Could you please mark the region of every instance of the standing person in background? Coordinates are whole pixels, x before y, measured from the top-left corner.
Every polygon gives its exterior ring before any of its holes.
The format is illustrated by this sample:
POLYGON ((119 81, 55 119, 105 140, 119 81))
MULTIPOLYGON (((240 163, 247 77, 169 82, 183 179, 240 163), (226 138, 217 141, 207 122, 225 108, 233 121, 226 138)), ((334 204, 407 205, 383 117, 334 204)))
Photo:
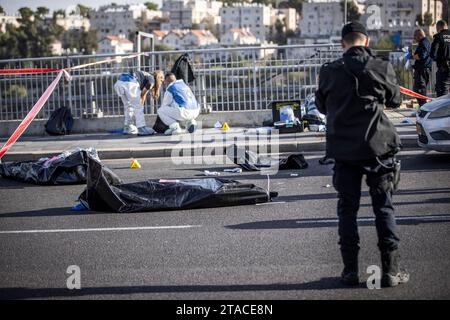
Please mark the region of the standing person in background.
POLYGON ((369 38, 365 27, 357 22, 351 22, 342 28, 342 46, 344 50, 343 58, 323 65, 320 71, 319 86, 316 92, 316 104, 319 111, 327 116, 327 156, 335 159, 333 183, 338 193, 339 243, 344 266, 341 279, 345 285, 359 285, 359 271, 358 267, 359 239, 357 217, 360 205, 361 191, 361 183, 364 175, 369 187, 378 238, 378 246, 381 253, 382 275, 381 284, 385 287, 392 287, 409 281, 409 274, 401 270, 399 264, 399 242, 392 198, 396 182, 397 163, 394 157, 400 148, 400 140, 395 128, 383 112, 385 106, 395 108, 400 106, 401 96, 394 69, 390 63, 379 58, 368 48, 369 38))
POLYGON ((144 112, 144 105, 148 92, 151 92, 151 96, 155 100, 159 98, 160 90, 162 84, 164 80, 164 75, 162 71, 157 71, 152 74, 138 70, 133 72, 121 74, 114 86, 115 91, 120 97, 124 105, 124 113, 125 117, 123 134, 128 134, 141 136, 145 136, 154 134, 154 130, 146 126, 144 112))
POLYGON ((445 95, 449 93, 450 83, 450 64, 449 66, 450 59, 450 32, 448 28, 447 22, 441 20, 436 23, 436 28, 438 33, 434 35, 434 38, 431 47, 430 57, 436 62, 437 66, 436 79, 436 93, 437 97, 445 95))
MULTIPOLYGON (((414 40, 419 44, 415 51, 413 57, 415 61, 413 68, 414 70, 414 82, 413 91, 425 96, 427 95, 427 87, 429 83, 432 65, 432 60, 430 56, 431 46, 430 42, 426 36, 425 32, 421 29, 417 29, 414 33, 414 40)), ((419 107, 423 105, 428 101, 418 98, 419 107)))

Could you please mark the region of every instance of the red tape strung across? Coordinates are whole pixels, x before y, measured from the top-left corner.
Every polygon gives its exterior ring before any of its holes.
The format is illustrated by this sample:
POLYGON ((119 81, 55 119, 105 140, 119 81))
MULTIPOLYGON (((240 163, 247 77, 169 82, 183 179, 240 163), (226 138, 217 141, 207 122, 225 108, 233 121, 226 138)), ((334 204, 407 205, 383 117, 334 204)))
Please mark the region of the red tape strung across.
POLYGON ((34 119, 46 102, 56 87, 64 71, 60 71, 55 79, 45 91, 44 93, 36 103, 31 110, 17 128, 12 135, 5 144, 0 151, 0 160, 4 155, 23 133, 34 119))
POLYGON ((60 71, 60 69, 52 68, 29 68, 27 69, 0 69, 0 74, 27 74, 44 73, 48 73, 60 71))
POLYGON ((400 87, 400 92, 406 95, 421 99, 426 100, 433 100, 433 99, 422 95, 415 92, 411 90, 407 89, 403 87, 400 87))

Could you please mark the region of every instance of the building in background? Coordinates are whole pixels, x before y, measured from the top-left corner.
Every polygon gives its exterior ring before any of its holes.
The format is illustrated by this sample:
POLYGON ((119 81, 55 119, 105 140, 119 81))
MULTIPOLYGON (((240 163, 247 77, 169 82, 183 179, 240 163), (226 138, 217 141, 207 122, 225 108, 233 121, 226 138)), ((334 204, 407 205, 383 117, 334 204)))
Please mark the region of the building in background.
POLYGON ((182 39, 182 42, 184 49, 192 49, 210 46, 218 43, 218 39, 208 30, 190 30, 190 31, 186 33, 182 39))
POLYGON ((443 13, 443 5, 441 1, 435 0, 366 0, 366 13, 361 20, 367 24, 371 36, 375 41, 388 35, 395 35, 396 45, 400 45, 412 41, 414 30, 419 27, 423 28, 429 35, 433 35, 436 31, 435 24, 438 20, 442 19, 443 13), (419 26, 420 21, 426 25, 419 26))
POLYGON ((21 17, 17 15, 8 15, 4 13, 1 13, 0 16, 0 33, 5 33, 7 24, 12 24, 15 28, 19 27, 20 23, 19 25, 18 19, 21 17))
POLYGON ((102 6, 97 10, 90 11, 90 18, 91 28, 97 31, 97 39, 101 40, 110 35, 124 35, 129 36, 139 28, 139 22, 145 26, 150 21, 164 16, 161 11, 150 11, 144 4, 128 5, 116 5, 112 4, 110 5, 102 6))
POLYGON ((285 33, 288 30, 295 31, 298 29, 299 17, 298 13, 297 13, 296 9, 292 8, 273 8, 271 14, 271 26, 275 26, 277 20, 278 20, 282 21, 285 25, 284 29, 285 33))
POLYGON ((116 36, 108 35, 98 43, 98 53, 103 54, 122 54, 126 53, 133 52, 134 47, 133 43, 129 40, 123 35, 116 36))
POLYGON ((167 46, 176 50, 179 50, 183 49, 184 44, 183 43, 183 38, 185 34, 187 34, 188 30, 184 29, 174 29, 167 33, 167 35, 163 37, 162 42, 165 46, 167 46))
POLYGON ((224 46, 245 46, 259 44, 260 42, 250 30, 249 28, 234 28, 225 33, 221 35, 220 44, 224 46))
POLYGON ((328 38, 340 35, 344 22, 344 14, 342 8, 341 1, 335 1, 311 1, 303 3, 303 13, 299 25, 300 35, 304 38, 328 38))
POLYGON ((220 11, 221 22, 220 29, 220 33, 223 34, 227 33, 231 29, 237 29, 248 28, 261 43, 265 42, 270 33, 271 29, 270 30, 272 19, 272 8, 261 4, 235 4, 231 6, 222 7, 220 11))
POLYGON ((195 24, 202 28, 208 25, 216 25, 220 24, 220 18, 219 13, 220 9, 223 5, 222 2, 206 0, 164 0, 161 10, 168 15, 169 19, 168 23, 163 27, 166 29, 186 29, 192 28, 195 24))
POLYGON ((81 16, 79 10, 78 6, 73 5, 68 7, 65 11, 65 15, 57 15, 56 19, 56 23, 62 27, 65 31, 69 30, 73 30, 82 29, 89 32, 90 26, 90 22, 89 18, 81 16))

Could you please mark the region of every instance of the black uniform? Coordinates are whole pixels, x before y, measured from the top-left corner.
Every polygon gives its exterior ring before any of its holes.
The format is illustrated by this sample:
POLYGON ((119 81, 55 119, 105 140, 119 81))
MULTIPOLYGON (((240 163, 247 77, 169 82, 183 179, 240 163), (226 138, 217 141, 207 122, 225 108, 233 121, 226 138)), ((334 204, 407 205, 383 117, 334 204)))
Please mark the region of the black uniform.
MULTIPOLYGON (((376 220, 376 227, 379 241, 378 245, 383 255, 395 251, 398 247, 399 239, 397 235, 392 199, 394 174, 391 169, 394 161, 394 156, 400 148, 400 141, 395 128, 383 112, 384 106, 395 108, 400 107, 401 97, 395 73, 390 63, 374 56, 370 49, 360 46, 350 48, 339 60, 326 64, 321 68, 319 86, 316 95, 316 103, 319 111, 327 116, 327 156, 336 159, 334 170, 333 183, 338 193, 339 241, 345 267, 344 272, 358 272, 357 258, 359 249, 359 239, 357 227, 357 213, 359 209, 361 192, 361 180, 366 174, 376 220)), ((388 259, 381 260, 386 264, 388 259)))
POLYGON ((450 59, 450 31, 447 29, 445 29, 435 35, 431 47, 430 57, 435 61, 437 65, 436 80, 436 95, 439 97, 445 95, 449 93, 450 83, 450 69, 449 65, 450 59))
MULTIPOLYGON (((427 87, 430 79, 430 75, 432 66, 432 60, 430 56, 431 44, 428 38, 424 37, 419 43, 413 55, 419 55, 419 60, 416 60, 414 66, 414 84, 413 91, 421 94, 425 96, 427 95, 427 87)), ((428 101, 421 99, 417 99, 420 106, 424 105, 428 101)))

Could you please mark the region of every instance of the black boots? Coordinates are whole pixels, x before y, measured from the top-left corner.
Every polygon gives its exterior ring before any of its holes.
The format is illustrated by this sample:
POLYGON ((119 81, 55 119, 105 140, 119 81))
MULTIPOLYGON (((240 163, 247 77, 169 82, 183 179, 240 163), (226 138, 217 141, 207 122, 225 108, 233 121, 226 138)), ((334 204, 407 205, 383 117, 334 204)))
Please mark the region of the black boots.
POLYGON ((350 250, 341 248, 341 253, 344 264, 344 269, 341 276, 341 280, 344 285, 351 286, 355 286, 359 285, 358 264, 358 250, 350 250))
POLYGON ((399 264, 400 256, 398 251, 394 249, 394 251, 382 253, 381 255, 382 269, 383 274, 382 276, 381 283, 382 287, 394 287, 400 284, 407 283, 409 280, 409 273, 403 270, 401 270, 399 264))

